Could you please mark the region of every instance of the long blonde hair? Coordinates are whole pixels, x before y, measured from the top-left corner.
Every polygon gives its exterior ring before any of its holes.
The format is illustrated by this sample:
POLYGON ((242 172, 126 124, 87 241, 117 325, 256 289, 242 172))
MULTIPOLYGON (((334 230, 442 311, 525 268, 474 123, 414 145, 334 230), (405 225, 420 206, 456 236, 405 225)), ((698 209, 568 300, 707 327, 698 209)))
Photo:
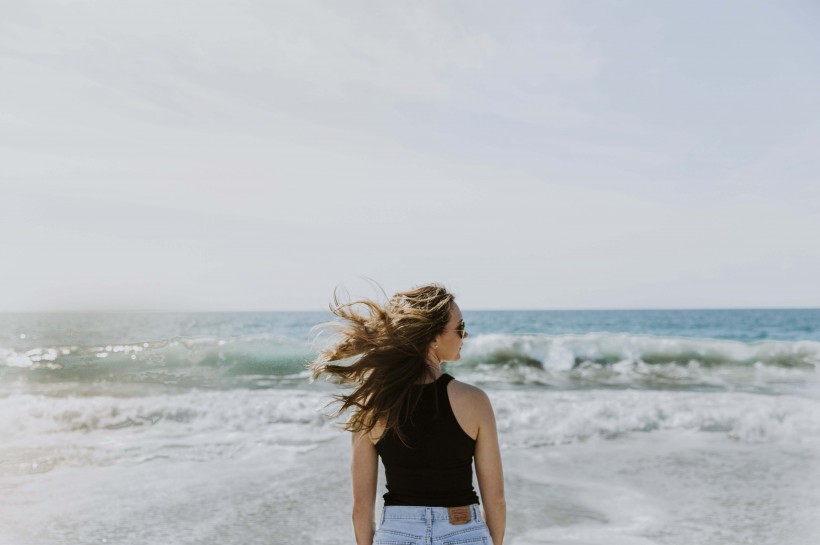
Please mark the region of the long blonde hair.
POLYGON ((427 358, 430 344, 445 328, 449 320, 454 296, 439 284, 430 284, 397 293, 383 305, 369 299, 341 302, 335 291, 329 310, 341 320, 322 325, 336 331, 341 337, 333 346, 320 352, 316 359, 307 365, 314 380, 322 375, 327 375, 339 384, 353 384, 357 388, 348 395, 333 395, 343 405, 331 416, 336 417, 352 407, 355 411, 343 427, 347 432, 370 431, 380 421, 384 422, 386 433, 395 432, 403 443, 406 438, 400 429, 420 398, 421 389, 409 388, 432 374, 427 358), (352 360, 347 364, 338 364, 345 360, 352 360))

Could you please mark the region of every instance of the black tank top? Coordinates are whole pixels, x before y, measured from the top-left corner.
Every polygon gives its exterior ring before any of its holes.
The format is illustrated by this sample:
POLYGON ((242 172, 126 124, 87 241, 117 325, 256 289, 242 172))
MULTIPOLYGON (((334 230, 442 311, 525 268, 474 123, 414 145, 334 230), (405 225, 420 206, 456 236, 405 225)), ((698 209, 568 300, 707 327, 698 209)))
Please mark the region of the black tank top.
POLYGON ((409 448, 393 433, 386 433, 375 445, 385 469, 387 493, 383 497, 385 506, 400 505, 451 507, 480 503, 472 485, 472 466, 475 442, 459 425, 452 410, 447 392, 447 385, 454 377, 444 372, 435 382, 411 386, 422 389, 421 397, 411 416, 402 428, 409 448))

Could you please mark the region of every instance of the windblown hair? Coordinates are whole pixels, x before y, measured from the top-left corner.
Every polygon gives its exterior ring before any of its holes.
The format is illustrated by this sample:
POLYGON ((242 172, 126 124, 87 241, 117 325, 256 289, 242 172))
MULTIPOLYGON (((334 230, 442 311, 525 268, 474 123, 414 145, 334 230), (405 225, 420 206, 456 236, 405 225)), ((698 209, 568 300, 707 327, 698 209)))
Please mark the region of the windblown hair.
POLYGON ((429 284, 396 294, 383 305, 368 299, 346 302, 341 302, 336 291, 330 306, 331 312, 341 319, 323 325, 340 333, 341 338, 334 346, 320 352, 317 358, 308 365, 313 380, 325 374, 339 384, 354 384, 355 390, 348 395, 333 395, 342 405, 332 416, 337 417, 352 407, 354 411, 342 429, 354 432, 369 432, 380 421, 384 423, 386 433, 396 433, 401 442, 406 442, 406 437, 400 429, 420 398, 421 390, 409 387, 424 380, 426 376, 432 376, 427 360, 429 346, 433 340, 447 325, 454 296, 441 285, 429 284))

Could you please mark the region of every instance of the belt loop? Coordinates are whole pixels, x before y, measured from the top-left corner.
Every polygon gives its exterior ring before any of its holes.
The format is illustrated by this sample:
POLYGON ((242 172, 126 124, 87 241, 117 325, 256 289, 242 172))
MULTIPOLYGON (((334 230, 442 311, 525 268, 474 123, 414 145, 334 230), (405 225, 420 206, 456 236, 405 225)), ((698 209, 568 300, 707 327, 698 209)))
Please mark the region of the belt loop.
POLYGON ((474 520, 483 522, 483 520, 480 513, 480 510, 477 504, 472 504, 471 508, 472 508, 474 516, 474 520))
POLYGON ((380 528, 384 523, 385 519, 385 515, 386 507, 384 506, 382 507, 381 518, 379 526, 380 528))

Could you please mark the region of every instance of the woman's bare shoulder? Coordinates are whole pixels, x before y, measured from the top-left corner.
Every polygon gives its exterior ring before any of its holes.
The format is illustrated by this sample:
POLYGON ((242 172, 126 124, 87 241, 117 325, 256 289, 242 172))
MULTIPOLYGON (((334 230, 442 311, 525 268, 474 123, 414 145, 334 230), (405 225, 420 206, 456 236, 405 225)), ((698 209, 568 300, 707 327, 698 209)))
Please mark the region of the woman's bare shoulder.
POLYGON ((378 443, 385 431, 386 427, 382 420, 379 420, 374 426, 368 433, 368 436, 371 442, 374 446, 378 443))
POLYGON ((480 388, 471 384, 456 379, 452 379, 448 385, 451 387, 453 392, 463 396, 479 399, 480 398, 487 398, 486 393, 480 388))
POLYGON ((490 400, 486 393, 479 387, 460 381, 457 379, 452 379, 448 385, 448 393, 451 400, 451 404, 455 403, 472 413, 482 413, 488 410, 493 411, 490 400))

